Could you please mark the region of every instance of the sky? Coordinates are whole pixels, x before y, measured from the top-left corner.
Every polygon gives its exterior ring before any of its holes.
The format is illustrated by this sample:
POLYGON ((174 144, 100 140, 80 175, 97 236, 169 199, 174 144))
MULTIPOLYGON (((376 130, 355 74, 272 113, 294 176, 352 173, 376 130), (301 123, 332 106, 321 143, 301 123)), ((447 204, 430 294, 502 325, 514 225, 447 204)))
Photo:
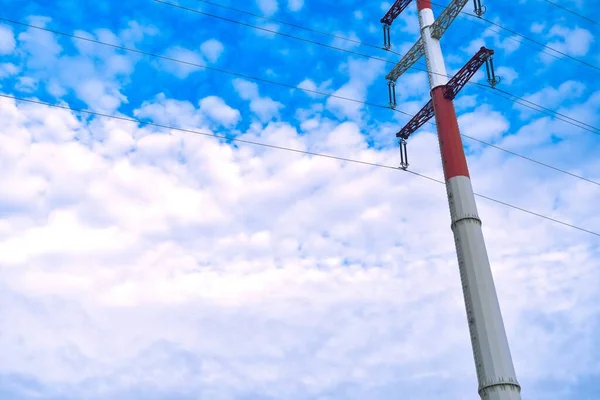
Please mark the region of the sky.
MULTIPOLYGON (((299 90, 303 88, 387 106, 386 74, 419 37, 415 2, 392 24, 392 52, 382 51, 381 19, 390 2, 287 0, 218 1, 226 5, 376 46, 371 47, 276 23, 194 0, 177 0, 177 4, 266 29, 260 30, 149 0, 112 1, 30 0, 21 4, 0 0, 0 96, 0 137, 0 399, 248 400, 477 399, 477 384, 444 185, 401 170, 395 133, 411 118, 399 112, 299 90), (280 149, 288 148, 390 166, 383 168, 280 149), (387 60, 377 60, 290 38, 286 34, 387 60), (112 47, 22 25, 32 25, 107 43, 112 47), (118 49, 115 45, 184 61, 188 64, 118 49), (55 108, 10 97, 62 105, 55 108), (256 141, 281 148, 251 145, 256 141)), ((496 26, 461 14, 441 40, 448 70, 453 75, 482 45, 495 50, 494 61, 501 89, 586 124, 588 131, 519 105, 476 85, 467 85, 455 100, 461 132, 486 144, 463 137, 474 189, 478 194, 594 232, 600 232, 600 186, 502 151, 498 147, 600 183, 600 85, 599 27, 540 0, 484 1, 487 19, 565 53, 559 56, 496 26)), ((480 197, 476 198, 515 367, 524 399, 600 399, 600 237, 480 197)), ((435 125, 426 124, 408 140, 410 171, 443 181, 435 125)), ((397 81, 397 109, 413 115, 429 100, 426 74, 411 69, 397 81)), ((561 0, 560 4, 582 13, 600 6, 599 1, 561 0)), ((486 85, 482 70, 471 81, 486 85)))

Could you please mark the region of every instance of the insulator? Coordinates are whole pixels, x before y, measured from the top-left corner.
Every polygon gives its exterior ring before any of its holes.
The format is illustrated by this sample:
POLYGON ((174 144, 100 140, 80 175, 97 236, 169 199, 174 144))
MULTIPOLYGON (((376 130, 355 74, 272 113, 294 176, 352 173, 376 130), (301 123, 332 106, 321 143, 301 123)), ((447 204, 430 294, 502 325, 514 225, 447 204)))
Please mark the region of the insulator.
POLYGON ((383 49, 388 50, 391 48, 391 43, 390 26, 387 24, 383 24, 383 31, 384 41, 384 45, 383 49))
POLYGON ((490 84, 492 88, 499 84, 501 80, 501 78, 496 76, 495 74, 493 62, 493 57, 490 56, 486 61, 487 80, 489 84, 490 84))
POLYGON ((481 5, 481 0, 474 0, 474 13, 479 17, 481 17, 486 11, 486 7, 481 5))
POLYGON ((408 161, 407 148, 407 141, 404 139, 400 139, 399 143, 400 153, 400 168, 404 170, 406 170, 407 169, 409 165, 408 161))
POLYGON ((389 79, 388 83, 388 87, 389 103, 391 108, 394 110, 397 104, 396 99, 395 82, 389 79))

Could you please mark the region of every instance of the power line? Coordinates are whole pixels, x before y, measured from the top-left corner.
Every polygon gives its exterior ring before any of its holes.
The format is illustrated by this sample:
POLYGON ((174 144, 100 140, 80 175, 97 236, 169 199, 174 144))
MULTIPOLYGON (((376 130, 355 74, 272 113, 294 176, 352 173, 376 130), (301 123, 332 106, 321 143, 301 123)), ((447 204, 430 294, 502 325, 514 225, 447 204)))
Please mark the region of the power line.
MULTIPOLYGON (((310 32, 319 34, 360 45, 366 46, 380 50, 383 50, 382 46, 368 43, 358 40, 318 30, 293 23, 273 18, 237 8, 232 7, 206 0, 197 0, 197 1, 221 8, 233 11, 269 21, 303 30, 310 32)), ((389 50, 389 52, 400 55, 402 54, 389 50)))
MULTIPOLYGON (((501 30, 497 30, 492 27, 488 27, 487 29, 517 43, 526 45, 532 48, 539 49, 539 47, 531 43, 525 41, 519 40, 509 34, 505 33, 501 30)), ((477 16, 463 11, 460 12, 466 15, 459 15, 462 19, 466 21, 478 25, 482 25, 486 23, 477 16), (470 16, 476 19, 468 18, 470 16)), ((556 54, 549 52, 542 48, 540 51, 545 54, 554 58, 558 60, 564 60, 563 58, 556 54)), ((433 3, 431 4, 441 7, 446 7, 433 3)))
MULTIPOLYGON (((398 109, 393 109, 388 106, 367 102, 333 94, 300 87, 266 79, 239 73, 173 58, 122 46, 112 44, 96 40, 43 27, 33 25, 12 20, 0 17, 0 20, 68 37, 110 47, 117 49, 166 60, 215 71, 262 82, 285 87, 295 89, 328 97, 336 98, 370 106, 391 110, 412 117, 412 114, 406 112, 398 109)), ((508 150, 502 148, 465 134, 460 135, 466 138, 505 152, 512 155, 537 164, 571 176, 600 186, 600 183, 569 172, 508 150)), ((524 106, 533 108, 525 104, 524 106)), ((432 121, 430 125, 435 125, 432 121)), ((510 99, 507 100, 515 101, 510 99)))
MULTIPOLYGON (((165 129, 194 134, 201 136, 223 139, 231 141, 274 149, 330 159, 369 166, 406 172, 437 183, 445 185, 444 181, 422 174, 413 171, 401 169, 397 167, 326 154, 296 149, 288 147, 253 141, 225 135, 214 134, 195 130, 175 127, 153 122, 144 121, 131 117, 114 115, 98 112, 88 110, 78 109, 62 105, 49 103, 37 100, 23 98, 4 94, 0 94, 0 97, 25 102, 66 110, 76 113, 80 113, 118 120, 165 129)), ((483 195, 475 193, 475 195, 488 200, 520 211, 535 216, 584 232, 600 237, 600 233, 596 232, 538 213, 483 195)))
POLYGON ((473 137, 467 137, 470 139, 479 142, 488 146, 505 152, 512 155, 540 165, 571 176, 588 182, 596 185, 600 186, 600 182, 595 181, 572 173, 553 166, 536 160, 528 157, 497 146, 492 144, 487 143, 473 137))
MULTIPOLYGON (((470 81, 466 83, 469 84, 474 85, 486 92, 520 105, 535 111, 551 117, 594 134, 600 135, 600 129, 594 126, 561 113, 530 101, 524 98, 503 90, 496 87, 492 88, 487 85, 470 81)), ((416 63, 420 65, 424 65, 421 61, 416 63)))
POLYGON ((137 49, 113 44, 73 34, 47 28, 0 17, 0 21, 3 21, 60 35, 72 38, 110 47, 120 50, 131 52, 151 57, 179 63, 195 67, 253 80, 302 91, 352 102, 363 104, 374 107, 391 110, 408 116, 412 116, 411 114, 397 109, 393 109, 388 106, 350 98, 316 90, 299 87, 296 85, 288 84, 232 71, 183 60, 137 49))
POLYGON ((546 2, 554 6, 572 14, 588 21, 596 25, 600 26, 600 23, 585 16, 567 8, 563 6, 552 1, 547 0, 543 0, 546 2))
MULTIPOLYGON (((547 45, 541 42, 531 38, 525 35, 503 26, 495 22, 490 20, 465 11, 459 11, 463 14, 477 19, 478 20, 484 21, 501 29, 511 33, 520 37, 528 41, 536 44, 545 48, 553 51, 565 57, 594 69, 600 72, 600 67, 568 54, 547 45)), ((446 8, 446 6, 441 5, 437 3, 432 2, 431 4, 439 7, 446 8)))
POLYGON ((488 88, 487 86, 476 83, 474 84, 479 85, 487 92, 510 101, 551 117, 577 127, 581 129, 600 136, 600 129, 588 124, 552 110, 515 95, 498 88, 488 88))
MULTIPOLYGON (((198 14, 219 19, 255 29, 264 31, 275 34, 309 43, 359 56, 384 62, 395 65, 396 62, 375 56, 370 55, 319 42, 307 39, 270 29, 261 27, 243 22, 224 17, 219 16, 202 11, 159 0, 154 0, 155 2, 198 14)), ((556 118, 593 133, 600 132, 600 128, 591 127, 597 131, 592 131, 562 118, 556 118)), ((408 68, 420 71, 427 72, 427 70, 416 67, 414 65, 408 68)), ((468 84, 487 87, 487 86, 473 82, 466 82, 468 84)), ((585 126, 586 124, 570 117, 566 117, 577 122, 585 126)), ((513 97, 522 101, 523 99, 515 95, 510 94, 513 97)), ((542 108, 543 107, 531 102, 528 102, 542 108)), ((557 113, 554 111, 546 108, 547 111, 557 113)), ((516 102, 516 101, 517 100, 510 100, 516 102)), ((439 75, 445 75, 437 73, 439 75)))
POLYGON ((153 0, 157 3, 159 3, 183 10, 233 23, 250 28, 278 35, 308 43, 335 50, 366 58, 372 59, 395 65, 397 63, 391 60, 371 55, 350 50, 320 42, 308 39, 267 28, 228 18, 191 8, 160 0, 153 0))

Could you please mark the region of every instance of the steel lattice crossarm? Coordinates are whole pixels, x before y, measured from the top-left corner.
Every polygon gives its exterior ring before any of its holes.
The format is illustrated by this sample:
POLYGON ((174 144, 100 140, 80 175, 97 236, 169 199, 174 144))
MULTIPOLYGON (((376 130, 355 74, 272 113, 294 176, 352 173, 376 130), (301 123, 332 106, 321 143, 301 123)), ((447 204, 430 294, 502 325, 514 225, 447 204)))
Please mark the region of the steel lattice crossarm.
POLYGON ((395 19, 400 15, 409 4, 413 0, 396 0, 395 2, 388 11, 385 15, 380 21, 382 23, 387 25, 391 25, 395 19))
POLYGON ((469 0, 453 0, 440 15, 435 21, 431 28, 431 36, 436 39, 440 39, 448 28, 456 18, 469 0))
MULTIPOLYGON (((444 97, 453 100, 455 97, 482 65, 488 61, 495 52, 482 46, 480 49, 463 68, 457 72, 453 78, 445 85, 444 92, 444 97)), ((434 116, 434 111, 431 99, 395 136, 406 139, 434 116)), ((490 70, 488 67, 488 74, 490 70)), ((491 78, 488 76, 488 80, 491 78)))
POLYGON ((434 112, 432 100, 429 101, 395 136, 404 139, 408 139, 409 136, 423 125, 428 121, 434 116, 434 112))
MULTIPOLYGON (((464 7, 468 0, 454 0, 435 21, 431 28, 433 38, 440 39, 447 29, 452 23, 459 13, 464 7)), ((394 82, 416 62, 424 55, 424 45, 421 37, 397 65, 387 74, 386 79, 394 82)), ((384 25, 384 47, 389 50, 389 25, 384 25)), ((384 20, 394 8, 395 4, 381 21, 385 23, 384 20)), ((407 0, 406 4, 410 3, 407 0)), ((400 1, 395 2, 399 3, 400 1)))
POLYGON ((446 85, 444 91, 444 97, 448 99, 453 100, 458 93, 485 62, 494 54, 493 50, 482 47, 480 49, 465 66, 458 71, 454 76, 446 85))
POLYGON ((421 38, 413 45, 413 46, 405 55, 399 63, 386 75, 386 79, 390 81, 395 81, 407 70, 412 67, 412 65, 422 57, 424 53, 424 49, 423 42, 421 38))

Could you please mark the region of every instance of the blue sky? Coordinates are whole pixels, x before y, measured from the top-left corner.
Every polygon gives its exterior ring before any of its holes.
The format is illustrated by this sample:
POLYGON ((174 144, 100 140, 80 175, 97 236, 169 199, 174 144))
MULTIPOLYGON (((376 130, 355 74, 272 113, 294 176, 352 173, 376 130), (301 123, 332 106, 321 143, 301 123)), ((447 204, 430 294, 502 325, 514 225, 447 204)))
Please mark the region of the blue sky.
MULTIPOLYGON (((82 114, 4 98, 0 100, 0 300, 0 397, 10 399, 209 399, 477 399, 477 386, 444 187, 404 172, 202 137, 178 131, 82 114)), ((393 166, 399 163, 394 134, 409 120, 408 115, 166 61, 0 21, 0 93, 242 139, 393 166)), ((600 250, 598 237, 479 198, 478 205, 516 370, 526 399, 600 399, 600 250)), ((177 0, 180 5, 385 59, 392 63, 357 56, 178 9, 149 0, 77 2, 68 0, 27 2, 17 7, 4 0, 1 17, 207 66, 384 105, 388 104, 385 76, 399 55, 255 18, 193 0, 177 0)), ((600 71, 564 57, 550 58, 538 46, 519 43, 520 38, 480 20, 460 16, 441 40, 449 72, 454 73, 483 45, 494 50, 501 89, 595 127, 600 126, 600 71)), ((462 133, 595 181, 600 182, 600 136, 467 85, 455 101, 462 133)), ((600 187, 465 138, 474 190, 484 195, 599 233, 600 187)), ((488 19, 600 68, 599 27, 539 0, 485 2, 488 19)), ((220 3, 379 46, 382 41, 380 19, 391 4, 384 2, 281 0, 220 3)), ((441 180, 439 151, 433 125, 425 125, 409 141, 410 170, 441 180)), ((426 74, 412 70, 397 81, 398 108, 413 115, 428 101, 426 74)), ((403 54, 418 38, 416 7, 413 3, 392 26, 392 50, 403 54)), ((598 1, 564 1, 559 3, 583 13, 600 5, 598 1)), ((482 71, 472 81, 486 83, 482 71)))

